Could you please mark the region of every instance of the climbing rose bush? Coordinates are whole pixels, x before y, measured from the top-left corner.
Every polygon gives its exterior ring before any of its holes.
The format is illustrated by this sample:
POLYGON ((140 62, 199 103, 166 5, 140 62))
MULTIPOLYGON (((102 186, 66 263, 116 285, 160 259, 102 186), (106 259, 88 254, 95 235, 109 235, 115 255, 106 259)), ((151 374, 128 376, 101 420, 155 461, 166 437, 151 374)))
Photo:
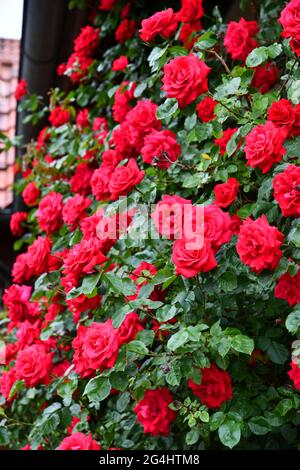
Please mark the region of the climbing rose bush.
POLYGON ((44 103, 21 81, 16 91, 19 107, 27 112, 26 120, 35 124, 44 116, 49 123, 40 130, 36 141, 28 144, 18 168, 21 174, 15 186, 28 209, 13 215, 10 225, 18 253, 12 271, 12 283, 3 295, 5 309, 0 328, 6 356, 0 372, 1 413, 0 446, 9 449, 94 450, 115 448, 128 449, 299 449, 300 361, 300 225, 300 124, 299 64, 300 0, 283 1, 263 0, 252 19, 245 17, 225 23, 217 7, 206 15, 201 0, 165 1, 157 12, 151 4, 141 7, 140 2, 104 0, 89 5, 89 22, 75 39, 71 55, 57 70, 70 81, 69 91, 51 90, 49 103, 44 103))

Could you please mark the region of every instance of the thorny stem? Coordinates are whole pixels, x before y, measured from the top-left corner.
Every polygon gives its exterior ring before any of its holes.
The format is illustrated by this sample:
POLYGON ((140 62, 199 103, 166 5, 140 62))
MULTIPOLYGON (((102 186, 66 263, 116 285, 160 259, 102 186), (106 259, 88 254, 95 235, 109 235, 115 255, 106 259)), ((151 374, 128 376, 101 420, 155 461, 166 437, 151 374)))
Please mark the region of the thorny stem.
POLYGON ((230 74, 231 72, 228 66, 222 56, 220 56, 213 48, 212 50, 208 51, 212 54, 221 62, 223 66, 226 71, 227 74, 230 74))
POLYGON ((279 93, 281 93, 283 89, 288 82, 290 78, 295 66, 298 62, 298 58, 297 60, 296 58, 289 72, 288 76, 284 82, 282 84, 279 90, 279 93))

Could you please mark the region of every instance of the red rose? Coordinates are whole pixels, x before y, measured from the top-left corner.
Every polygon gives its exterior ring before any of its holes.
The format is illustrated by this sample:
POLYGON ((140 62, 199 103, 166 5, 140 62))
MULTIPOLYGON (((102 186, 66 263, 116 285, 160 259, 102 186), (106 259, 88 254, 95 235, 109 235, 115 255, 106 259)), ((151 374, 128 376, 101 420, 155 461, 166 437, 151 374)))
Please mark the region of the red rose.
POLYGON ((183 44, 186 49, 189 50, 192 48, 197 39, 196 35, 193 33, 199 33, 202 29, 202 25, 200 21, 196 20, 197 21, 192 21, 188 23, 184 23, 181 28, 180 30, 179 39, 183 44))
POLYGON ((229 206, 232 202, 234 202, 237 196, 239 189, 239 182, 234 178, 228 178, 227 183, 217 184, 214 188, 215 200, 215 204, 221 207, 225 208, 229 206))
POLYGON ((211 98, 210 97, 206 97, 200 102, 198 104, 196 108, 199 119, 203 122, 209 122, 216 118, 214 111, 215 107, 218 103, 211 98))
POLYGON ((117 29, 115 34, 116 40, 117 42, 122 43, 131 38, 132 38, 135 32, 135 22, 134 20, 124 19, 120 24, 117 29))
POLYGON ((78 165, 73 176, 70 180, 70 188, 72 192, 80 194, 84 196, 86 196, 90 193, 91 189, 91 177, 93 173, 93 171, 89 166, 87 163, 83 162, 78 165))
POLYGON ((44 127, 39 133, 37 138, 37 142, 36 149, 40 151, 44 149, 46 141, 50 138, 50 132, 48 132, 48 127, 44 127))
POLYGON ((26 95, 27 91, 27 84, 25 80, 23 79, 21 79, 18 84, 15 91, 15 97, 18 102, 20 100, 26 95))
POLYGON ((292 368, 288 373, 288 374, 290 378, 293 382, 294 383, 294 387, 298 390, 300 390, 300 369, 295 359, 294 361, 290 363, 290 365, 292 368))
POLYGON ((29 268, 32 272, 34 276, 38 276, 47 271, 49 264, 49 259, 51 252, 51 243, 48 237, 44 238, 39 236, 28 249, 27 253, 28 257, 27 263, 29 268))
POLYGON ((77 287, 80 277, 83 275, 93 273, 96 265, 101 265, 109 259, 101 252, 102 246, 102 242, 96 237, 88 239, 84 239, 79 243, 73 246, 65 256, 63 268, 63 274, 66 276, 62 279, 62 283, 68 292, 73 287, 77 287))
POLYGON ((300 54, 299 42, 300 38, 300 0, 291 0, 282 11, 280 17, 278 21, 282 25, 284 30, 282 36, 286 38, 292 38, 290 42, 292 49, 298 57, 300 54))
POLYGON ((59 127, 69 122, 70 117, 69 112, 67 109, 62 108, 62 106, 58 106, 52 110, 49 117, 49 121, 53 127, 59 127))
POLYGON ((37 218, 39 227, 43 232, 44 230, 47 234, 51 234, 60 229, 63 223, 62 216, 63 202, 62 194, 52 191, 40 200, 37 212, 37 218))
POLYGON ((176 141, 176 136, 172 131, 166 130, 158 131, 154 130, 144 138, 144 145, 141 150, 142 157, 144 162, 149 164, 153 166, 157 166, 160 168, 169 168, 171 164, 177 160, 181 152, 181 147, 176 141))
POLYGON ((38 199, 40 195, 40 190, 37 188, 35 183, 33 182, 29 182, 31 183, 28 183, 24 190, 22 194, 24 201, 27 206, 32 206, 36 205, 38 199))
POLYGON ((93 61, 93 59, 89 57, 81 56, 75 53, 74 53, 70 55, 70 56, 65 67, 66 71, 65 74, 67 74, 70 78, 73 83, 77 83, 81 81, 81 79, 85 77, 89 68, 93 61))
POLYGON ((164 75, 162 80, 164 84, 162 88, 166 93, 168 98, 177 98, 180 107, 182 108, 195 101, 198 96, 208 91, 208 75, 211 69, 193 53, 188 56, 180 56, 175 58, 164 66, 164 75))
POLYGON ((78 329, 76 338, 73 340, 72 344, 74 351, 73 362, 75 366, 75 370, 79 373, 81 377, 86 377, 90 375, 95 371, 99 369, 101 371, 113 367, 117 358, 119 349, 119 343, 118 332, 112 325, 112 320, 108 319, 105 323, 92 323, 89 327, 81 326, 78 329))
POLYGON ((226 148, 227 144, 231 138, 238 130, 238 128, 229 128, 225 130, 224 130, 222 134, 222 137, 218 139, 215 139, 214 143, 220 147, 220 155, 222 155, 223 156, 226 152, 226 148))
POLYGON ((176 267, 176 274, 184 276, 185 278, 189 278, 193 277, 200 272, 206 272, 215 268, 217 264, 211 245, 211 242, 207 239, 203 240, 202 246, 194 248, 192 246, 197 244, 196 239, 187 239, 182 238, 175 241, 173 246, 172 261, 176 267))
POLYGON ((119 343, 120 346, 125 343, 127 343, 134 340, 138 332, 143 330, 143 328, 140 322, 140 318, 138 314, 132 312, 128 314, 127 314, 124 320, 118 329, 118 333, 119 343))
POLYGON ((70 227, 70 230, 74 230, 79 224, 82 219, 87 216, 86 210, 92 203, 91 199, 85 197, 79 194, 74 194, 76 195, 68 199, 65 204, 62 211, 62 215, 64 223, 70 227))
POLYGON ((121 166, 117 167, 112 174, 110 179, 109 188, 111 195, 110 199, 113 200, 117 199, 120 196, 124 196, 128 194, 131 190, 143 180, 146 171, 140 170, 135 160, 131 158, 126 165, 121 166))
POLYGON ((13 236, 22 236, 24 232, 24 227, 23 225, 27 220, 28 215, 27 212, 17 212, 13 214, 12 213, 10 220, 10 229, 13 236))
POLYGON ((242 17, 239 22, 231 21, 228 25, 224 40, 224 44, 228 52, 234 60, 240 60, 244 61, 247 57, 250 52, 258 46, 258 44, 253 38, 259 31, 258 24, 254 21, 247 21, 242 17))
POLYGON ((137 421, 144 427, 144 433, 149 433, 153 436, 163 435, 164 436, 168 436, 170 432, 170 424, 176 419, 176 413, 169 408, 169 404, 173 402, 173 397, 170 391, 166 387, 161 387, 154 390, 147 390, 142 400, 138 402, 134 409, 134 412, 137 416, 137 421))
POLYGON ((17 380, 24 380, 26 387, 34 387, 39 384, 49 384, 50 380, 50 369, 51 371, 53 353, 47 353, 45 346, 41 344, 34 344, 26 347, 18 353, 15 366, 16 376, 17 380))
POLYGON ((88 127, 89 127, 90 123, 89 122, 89 113, 88 109, 84 109, 80 111, 79 112, 76 118, 76 127, 81 131, 88 127))
POLYGON ((109 184, 113 169, 108 166, 104 166, 103 163, 98 169, 94 170, 91 180, 92 193, 95 197, 96 200, 107 200, 110 195, 109 184))
POLYGON ((96 213, 89 217, 87 217, 81 220, 80 225, 81 230, 83 234, 84 239, 88 239, 93 238, 97 236, 97 232, 96 230, 99 223, 103 218, 104 214, 103 212, 97 211, 96 213))
MULTIPOLYGON (((106 118, 100 117, 98 117, 94 119, 93 126, 93 130, 95 134, 95 137, 98 141, 100 145, 103 145, 108 133, 108 124, 106 118)), ((87 151, 86 155, 87 155, 89 151, 87 151)))
POLYGON ((99 29, 95 29, 91 26, 85 26, 81 31, 74 41, 74 50, 78 55, 87 57, 92 55, 94 51, 99 45, 99 29))
POLYGON ((203 16, 204 12, 202 5, 202 0, 181 0, 181 8, 178 13, 178 20, 182 22, 189 22, 193 21, 198 20, 203 16))
POLYGON ((236 214, 234 214, 231 218, 231 228, 233 235, 238 235, 240 230, 240 228, 242 224, 242 219, 236 214))
POLYGON ((290 130, 289 138, 290 137, 295 137, 300 136, 300 104, 297 104, 294 109, 295 116, 295 120, 291 129, 290 130))
POLYGON ((117 90, 114 97, 114 103, 112 109, 113 113, 113 117, 115 121, 120 122, 124 121, 128 113, 132 108, 132 102, 134 99, 134 91, 136 87, 136 84, 132 82, 131 83, 127 82, 123 82, 117 90))
MULTIPOLYGON (((117 152, 121 155, 123 159, 137 157, 140 149, 143 144, 144 134, 140 133, 125 120, 120 126, 113 130, 112 137, 113 143, 117 152)), ((125 117, 127 118, 129 109, 126 112, 127 116, 125 117)))
POLYGON ((243 263, 250 266, 251 270, 259 274, 263 269, 274 270, 277 266, 282 256, 280 248, 284 238, 283 234, 275 227, 269 225, 268 221, 265 215, 255 220, 249 218, 245 219, 241 227, 236 248, 239 255, 243 263))
POLYGON ((31 323, 27 320, 24 320, 20 325, 16 333, 16 337, 18 338, 18 344, 19 350, 21 350, 30 345, 36 340, 39 338, 41 329, 40 328, 40 321, 38 320, 34 322, 36 323, 31 323))
POLYGON ((287 301, 290 306, 293 306, 300 303, 300 269, 295 276, 290 275, 288 272, 284 274, 277 280, 277 284, 274 293, 276 298, 279 298, 287 301))
POLYGON ((178 21, 177 16, 174 12, 172 8, 168 8, 168 9, 158 12, 146 19, 142 20, 142 27, 139 31, 139 35, 142 40, 146 42, 151 42, 159 33, 163 38, 168 38, 173 35, 173 34, 177 28, 178 21))
POLYGON ((219 408, 223 402, 232 399, 232 387, 230 375, 224 370, 219 369, 216 364, 212 363, 209 368, 205 368, 201 369, 202 379, 200 385, 194 383, 191 378, 188 381, 188 385, 192 390, 195 396, 199 397, 202 403, 209 408, 219 408))
POLYGON ((106 11, 110 11, 115 4, 115 1, 117 0, 101 0, 99 5, 98 8, 100 10, 106 11))
POLYGON ((72 299, 67 299, 66 301, 70 310, 73 314, 73 318, 75 323, 77 323, 80 319, 81 314, 88 311, 92 311, 92 312, 98 308, 100 306, 101 302, 101 296, 97 295, 91 298, 87 298, 85 294, 80 294, 80 295, 72 299))
POLYGON ((204 235, 211 243, 213 250, 216 251, 224 244, 230 240, 232 236, 231 219, 229 214, 221 210, 218 206, 212 205, 208 205, 204 207, 204 235))
POLYGON ((12 284, 9 288, 5 289, 3 297, 3 304, 7 307, 10 320, 15 322, 20 321, 24 321, 27 319, 32 318, 32 314, 37 312, 31 308, 32 305, 29 300, 30 300, 32 289, 32 287, 24 285, 19 286, 19 285, 12 284))
POLYGON ((274 197, 279 204, 281 210, 284 217, 288 217, 292 216, 299 217, 300 215, 300 167, 293 165, 289 164, 283 172, 276 175, 273 180, 274 197))
POLYGON ((99 450, 101 449, 100 445, 92 438, 92 434, 85 435, 84 433, 80 432, 76 432, 71 435, 63 439, 58 448, 58 450, 70 451, 99 450))
POLYGON ((275 163, 277 163, 281 161, 286 150, 282 145, 286 137, 286 133, 283 129, 276 128, 272 122, 267 122, 263 125, 259 125, 252 129, 252 131, 246 136, 245 140, 246 144, 244 149, 247 161, 247 164, 253 168, 257 167, 261 169, 263 173, 267 173, 275 163))
POLYGON ((260 93, 265 94, 277 83, 279 78, 280 72, 277 66, 273 63, 266 63, 266 64, 259 66, 255 68, 255 72, 250 85, 257 89, 260 93))
MULTIPOLYGON (((15 372, 15 368, 11 368, 11 369, 7 371, 3 370, 0 376, 0 391, 3 396, 6 400, 8 400, 12 388, 16 380, 15 372)), ((12 396, 10 400, 13 398, 12 396)))
POLYGON ((125 69, 128 65, 128 60, 126 56, 122 55, 112 63, 112 70, 115 71, 121 71, 125 69))
POLYGON ((179 235, 183 233, 183 229, 185 210, 185 205, 191 205, 191 200, 188 200, 176 195, 172 196, 167 195, 163 195, 161 201, 157 204, 153 213, 151 216, 153 220, 158 233, 162 235, 166 238, 171 239, 178 238, 179 235))
POLYGON ((290 101, 286 99, 282 99, 277 102, 272 103, 272 104, 268 111, 268 120, 274 123, 275 126, 281 128, 285 128, 287 133, 288 134, 294 124, 295 120, 295 112, 293 107, 290 101))
POLYGON ((156 111, 158 106, 150 100, 146 99, 147 100, 140 100, 132 110, 130 110, 126 116, 126 122, 130 127, 125 131, 131 133, 131 138, 132 144, 136 149, 139 154, 140 149, 142 148, 145 136, 154 130, 160 130, 162 126, 161 122, 156 118, 156 111))

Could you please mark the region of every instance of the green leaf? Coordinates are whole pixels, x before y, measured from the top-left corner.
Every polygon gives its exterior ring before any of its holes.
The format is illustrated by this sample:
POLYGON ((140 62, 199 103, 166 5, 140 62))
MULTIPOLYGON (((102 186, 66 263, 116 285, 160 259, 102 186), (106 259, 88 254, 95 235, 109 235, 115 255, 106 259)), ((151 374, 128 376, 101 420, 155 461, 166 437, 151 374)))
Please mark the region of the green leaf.
POLYGON ((277 412, 281 415, 279 416, 285 416, 292 408, 293 410, 293 403, 291 399, 286 398, 286 399, 281 400, 276 407, 275 412, 277 412))
POLYGON ((287 91, 287 95, 289 100, 294 104, 299 104, 300 102, 300 80, 296 80, 292 82, 287 91))
POLYGON ((276 364, 284 364, 288 358, 289 354, 287 348, 283 345, 275 341, 270 341, 269 347, 267 349, 267 353, 272 362, 276 364))
POLYGON ((210 417, 209 427, 210 425, 210 430, 213 431, 217 430, 222 424, 224 421, 226 417, 225 413, 220 411, 215 413, 210 417))
POLYGON ((111 272, 108 272, 103 275, 103 277, 108 283, 113 291, 117 293, 120 293, 125 296, 129 296, 134 294, 136 290, 136 287, 134 283, 131 279, 127 278, 123 279, 116 274, 111 272))
POLYGON ((131 341, 127 346, 127 350, 141 355, 145 355, 149 352, 148 349, 143 342, 136 340, 135 341, 131 341))
POLYGON ((242 208, 239 209, 237 213, 240 218, 244 219, 251 215, 254 210, 256 206, 256 204, 255 203, 245 204, 242 208))
POLYGON ((97 376, 89 381, 86 386, 83 395, 87 395, 89 401, 97 403, 102 401, 107 398, 110 394, 111 390, 111 385, 108 378, 106 377, 97 376))
POLYGON ((125 391, 128 385, 128 377, 126 373, 124 372, 112 372, 109 377, 110 383, 112 387, 123 392, 125 391))
POLYGON ((221 100, 226 97, 231 95, 235 95, 239 89, 241 83, 241 79, 240 77, 236 77, 229 80, 227 78, 227 81, 221 85, 216 88, 216 91, 214 95, 214 99, 218 101, 221 100))
POLYGON ((181 330, 179 331, 170 337, 167 344, 167 349, 171 351, 174 351, 184 345, 188 340, 189 336, 187 331, 185 330, 181 330))
POLYGON ((266 61, 267 61, 268 57, 268 52, 267 47, 263 46, 262 47, 256 48, 250 52, 251 53, 247 56, 246 63, 247 67, 256 67, 266 61))
POLYGON ((9 436, 7 430, 4 426, 0 426, 0 446, 7 446, 9 443, 9 436))
POLYGON ((177 308, 173 305, 174 306, 168 305, 166 305, 161 308, 162 309, 157 309, 156 313, 156 317, 159 322, 161 323, 166 322, 171 319, 175 317, 177 313, 177 308))
POLYGON ((196 443, 199 440, 200 434, 198 430, 199 429, 193 428, 186 434, 186 444, 188 445, 192 445, 196 443))
POLYGON ((237 287, 237 277, 235 273, 231 271, 228 271, 224 273, 219 277, 219 285, 221 290, 225 292, 230 292, 236 289, 237 287))
POLYGON ((156 111, 156 118, 160 120, 172 117, 176 112, 178 109, 178 102, 176 98, 167 98, 164 103, 159 106, 156 111))
POLYGON ((244 335, 236 335, 231 338, 231 347, 235 350, 242 353, 251 355, 252 352, 254 348, 254 340, 244 335))
POLYGON ((286 320, 285 324, 288 331, 293 334, 296 334, 300 326, 300 310, 295 310, 289 314, 286 320))
POLYGON ((266 418, 259 416, 261 417, 256 417, 252 418, 248 425, 253 434, 260 435, 264 435, 268 433, 271 429, 271 427, 268 422, 266 418))
POLYGON ((292 228, 288 235, 288 241, 292 243, 298 248, 300 248, 300 227, 295 226, 295 227, 292 228))
POLYGON ((198 49, 203 50, 207 50, 211 49, 216 45, 217 41, 216 37, 214 37, 212 32, 207 32, 203 34, 202 34, 198 40, 195 43, 193 47, 196 51, 198 49))
POLYGON ((233 420, 230 420, 226 419, 224 423, 219 427, 218 432, 219 437, 221 442, 227 447, 231 449, 236 446, 239 442, 241 437, 241 434, 240 423, 237 422, 233 420))
POLYGON ((101 276, 101 273, 98 273, 85 277, 83 280, 81 288, 83 294, 88 295, 92 294, 95 289, 97 286, 101 276))

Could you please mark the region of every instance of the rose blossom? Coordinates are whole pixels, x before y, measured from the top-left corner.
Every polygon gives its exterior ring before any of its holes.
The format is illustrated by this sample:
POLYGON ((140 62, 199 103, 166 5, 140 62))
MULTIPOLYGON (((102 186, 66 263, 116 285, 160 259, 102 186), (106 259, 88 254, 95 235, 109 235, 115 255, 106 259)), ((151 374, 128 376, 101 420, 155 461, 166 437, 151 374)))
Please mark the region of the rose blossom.
POLYGON ((219 104, 210 97, 206 97, 201 101, 199 102, 196 108, 199 119, 203 122, 209 122, 216 118, 216 116, 214 113, 215 106, 219 104))
POLYGON ((65 110, 62 106, 56 106, 51 112, 49 118, 51 125, 55 127, 59 127, 69 122, 70 117, 69 112, 66 108, 65 110))
POLYGON ((86 162, 84 162, 79 164, 76 168, 75 172, 69 182, 71 191, 75 193, 82 194, 80 195, 86 196, 90 193, 91 189, 91 178, 93 171, 86 162))
POLYGON ((85 197, 79 194, 74 194, 76 195, 68 199, 64 205, 62 212, 63 222, 70 227, 70 230, 74 230, 78 225, 83 218, 87 216, 86 211, 92 202, 91 199, 85 197))
POLYGON ((45 346, 41 344, 34 344, 26 347, 18 353, 15 366, 16 376, 17 380, 24 380, 26 387, 34 387, 39 384, 48 384, 50 380, 50 371, 52 364, 52 353, 47 353, 45 346))
POLYGON ((27 221, 28 216, 27 212, 16 212, 11 215, 10 222, 10 229, 13 236, 22 236, 24 232, 24 228, 23 224, 27 221))
POLYGON ((200 21, 199 20, 195 20, 188 23, 184 23, 181 28, 180 30, 179 39, 183 44, 186 49, 189 50, 192 48, 197 39, 197 35, 193 34, 200 32, 202 29, 202 25, 200 21))
POLYGON ((28 183, 24 190, 22 194, 24 201, 27 206, 32 206, 36 205, 38 199, 40 195, 40 191, 37 187, 35 182, 31 182, 29 183, 28 183))
POLYGON ((142 157, 144 162, 149 164, 153 166, 157 166, 160 168, 169 168, 171 164, 177 160, 181 152, 181 147, 176 141, 176 136, 172 131, 166 130, 158 131, 154 130, 144 138, 144 145, 141 150, 142 157))
POLYGON ((299 45, 300 35, 300 0, 291 0, 282 11, 280 17, 278 21, 283 27, 282 36, 286 38, 291 38, 290 44, 292 49, 298 57, 300 54, 300 49, 299 45))
POLYGON ((287 301, 290 306, 293 306, 300 303, 300 270, 293 276, 287 272, 280 277, 277 281, 277 284, 275 288, 274 294, 276 298, 279 298, 287 301))
POLYGON ((111 318, 106 321, 107 322, 101 323, 94 322, 89 326, 80 326, 77 331, 77 335, 72 344, 74 351, 73 362, 75 366, 75 370, 79 373, 81 377, 86 377, 90 375, 98 369, 101 371, 113 367, 117 358, 119 349, 119 340, 117 330, 113 327, 111 318))
POLYGON ((109 189, 111 193, 110 199, 113 200, 117 199, 120 196, 124 196, 128 194, 131 190, 143 180, 146 171, 140 170, 135 160, 131 158, 126 165, 120 166, 115 169, 111 176, 109 184, 109 189))
POLYGON ((133 312, 132 312, 128 314, 127 314, 125 318, 119 327, 117 331, 118 331, 118 335, 119 343, 120 346, 125 343, 129 343, 129 342, 134 340, 138 332, 143 330, 144 329, 141 324, 139 315, 133 312))
POLYGON ((286 136, 286 132, 283 130, 275 127, 273 123, 268 121, 263 125, 259 125, 252 129, 250 133, 245 138, 246 145, 244 149, 247 161, 247 164, 253 168, 257 167, 261 169, 264 174, 268 172, 274 164, 280 162, 287 150, 282 146, 286 136))
POLYGON ((84 110, 80 110, 76 118, 76 127, 81 131, 82 131, 86 128, 88 128, 90 124, 89 119, 89 113, 88 109, 82 109, 84 110))
POLYGON ((181 8, 178 13, 178 20, 182 22, 189 22, 193 21, 198 20, 203 16, 204 12, 202 5, 202 0, 181 0, 181 8))
POLYGON ((164 38, 168 38, 173 35, 173 34, 177 28, 178 21, 177 17, 172 8, 168 8, 168 9, 158 12, 146 19, 142 20, 142 27, 139 31, 139 35, 142 40, 146 42, 150 42, 159 34, 164 38))
POLYGON ((161 200, 157 203, 154 211, 151 215, 151 217, 159 234, 167 238, 173 239, 179 237, 177 236, 183 233, 183 229, 185 210, 185 205, 191 205, 191 200, 188 200, 176 195, 171 196, 169 195, 163 195, 161 200))
POLYGON ((134 91, 137 85, 133 82, 128 82, 126 81, 121 83, 120 87, 117 90, 114 97, 114 103, 112 109, 113 113, 113 117, 115 121, 120 123, 125 120, 128 113, 133 107, 132 103, 134 99, 134 91))
POLYGON ((220 155, 223 156, 226 152, 226 148, 227 144, 230 140, 233 135, 238 131, 238 128, 229 128, 225 130, 224 130, 221 137, 217 139, 215 139, 214 143, 219 146, 220 150, 220 155))
POLYGON ((258 44, 253 38, 259 31, 258 24, 254 21, 247 21, 242 17, 239 22, 231 21, 228 25, 224 40, 224 44, 228 52, 233 59, 240 60, 244 61, 247 57, 250 52, 258 46, 258 44))
POLYGON ((170 432, 170 424, 176 419, 176 413, 169 408, 169 404, 173 401, 173 397, 170 391, 166 387, 161 387, 154 390, 147 390, 142 400, 138 402, 134 409, 134 413, 137 415, 137 419, 144 429, 144 433, 149 433, 153 436, 168 436, 170 432))
POLYGON ((290 365, 292 369, 288 372, 288 374, 290 378, 293 382, 296 389, 296 390, 300 390, 300 368, 297 363, 295 359, 294 361, 291 362, 290 365))
POLYGON ((96 48, 98 47, 99 41, 99 34, 100 30, 96 29, 91 26, 86 26, 81 29, 80 33, 74 41, 74 50, 78 55, 83 56, 91 56, 96 48))
POLYGON ((269 63, 259 66, 255 68, 255 72, 250 85, 257 89, 260 93, 264 94, 268 92, 278 81, 280 73, 280 71, 277 66, 273 63, 269 63))
POLYGON ((20 101, 27 93, 27 84, 25 80, 23 79, 21 79, 18 84, 15 91, 15 97, 17 101, 20 101))
POLYGON ((204 239, 199 248, 191 246, 198 243, 196 239, 186 239, 182 238, 176 240, 173 246, 172 261, 176 268, 176 274, 184 276, 185 278, 189 278, 193 277, 200 272, 206 272, 215 268, 217 264, 212 248, 211 243, 208 239, 204 239))
POLYGON ((290 101, 286 99, 280 99, 279 101, 272 103, 272 104, 268 111, 268 120, 272 122, 277 127, 286 129, 287 135, 293 127, 295 120, 295 112, 293 107, 290 101))
POLYGON ((135 32, 135 22, 134 20, 124 19, 120 24, 117 29, 115 33, 116 41, 120 43, 122 43, 131 38, 132 38, 135 32))
POLYGON ((234 202, 237 196, 239 188, 239 184, 236 178, 228 178, 227 182, 226 183, 218 184, 214 187, 215 203, 217 205, 224 208, 228 207, 232 202, 234 202))
POLYGON ((263 269, 273 270, 276 268, 282 256, 280 248, 284 239, 284 235, 275 227, 269 225, 268 221, 265 215, 263 215, 255 220, 248 218, 244 221, 241 227, 236 248, 239 255, 243 263, 250 266, 251 270, 259 274, 263 269))
POLYGON ((201 402, 209 408, 219 408, 223 402, 232 399, 232 388, 230 375, 225 371, 218 368, 216 364, 212 363, 208 368, 201 369, 202 378, 200 385, 194 383, 192 379, 189 378, 188 385, 193 391, 194 395, 200 398, 201 402))
POLYGON ((180 107, 183 108, 194 101, 199 96, 208 91, 208 75, 211 69, 194 54, 190 54, 187 56, 180 56, 173 59, 164 66, 163 85, 162 89, 166 92, 168 98, 177 98, 180 107))
POLYGON ((126 56, 123 55, 113 61, 112 66, 112 70, 115 71, 121 71, 125 69, 128 65, 128 60, 126 56))
POLYGON ((58 448, 58 450, 70 451, 97 450, 101 449, 100 445, 92 438, 92 434, 85 435, 84 433, 80 432, 76 432, 63 439, 58 448))
POLYGON ((279 204, 281 210, 284 217, 291 217, 289 216, 300 217, 300 167, 295 165, 289 164, 283 172, 276 175, 273 180, 274 197, 279 204))
POLYGON ((52 191, 40 200, 37 212, 37 217, 39 228, 49 234, 53 233, 61 228, 63 221, 62 219, 63 199, 61 194, 54 191, 52 191))

